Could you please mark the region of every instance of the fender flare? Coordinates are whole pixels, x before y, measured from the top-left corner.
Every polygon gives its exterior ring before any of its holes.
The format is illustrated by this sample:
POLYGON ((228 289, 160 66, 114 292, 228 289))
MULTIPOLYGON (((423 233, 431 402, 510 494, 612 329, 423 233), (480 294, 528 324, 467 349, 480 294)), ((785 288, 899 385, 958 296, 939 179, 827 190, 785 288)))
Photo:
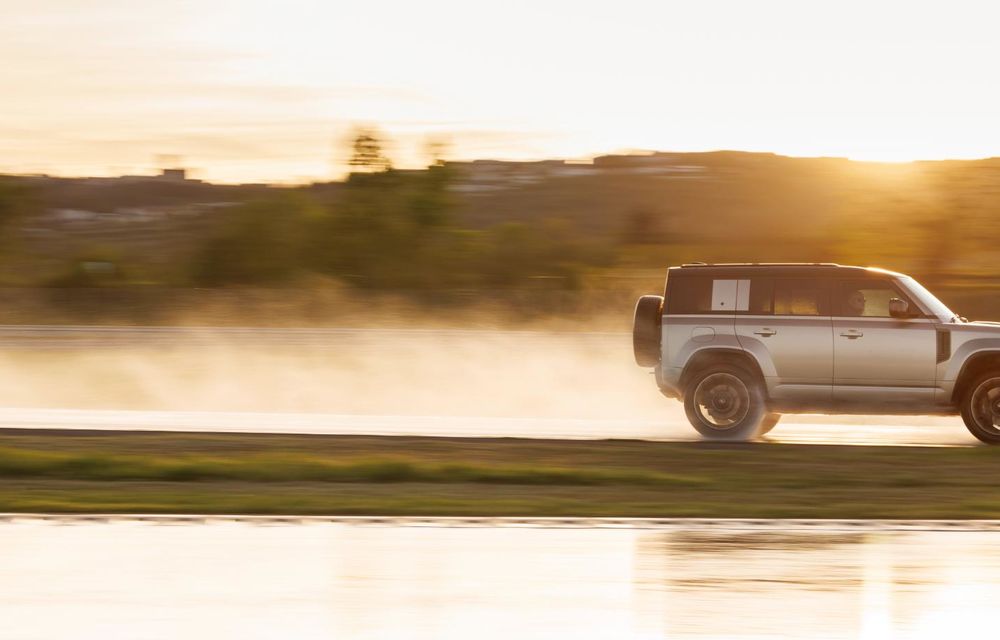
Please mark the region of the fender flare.
POLYGON ((685 363, 680 378, 680 386, 682 391, 686 387, 691 375, 696 371, 715 364, 736 364, 744 368, 752 375, 758 379, 765 394, 767 393, 767 387, 764 377, 762 368, 754 355, 745 350, 729 347, 714 347, 708 346, 693 352, 685 363))
POLYGON ((1000 348, 985 348, 970 353, 964 360, 955 379, 955 383, 952 391, 951 398, 952 403, 956 404, 960 402, 970 381, 993 366, 1000 368, 1000 348))

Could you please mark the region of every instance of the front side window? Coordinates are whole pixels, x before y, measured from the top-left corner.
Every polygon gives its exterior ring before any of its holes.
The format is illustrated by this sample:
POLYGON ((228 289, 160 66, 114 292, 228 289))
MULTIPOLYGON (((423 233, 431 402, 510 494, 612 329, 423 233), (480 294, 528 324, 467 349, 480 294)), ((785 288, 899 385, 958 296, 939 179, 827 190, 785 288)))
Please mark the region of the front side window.
POLYGON ((778 315, 807 316, 828 315, 827 292, 826 283, 820 279, 794 278, 775 278, 774 285, 773 314, 778 315))
POLYGON ((835 285, 835 315, 849 317, 890 318, 889 301, 894 298, 902 299, 907 301, 912 311, 917 311, 916 307, 893 285, 888 281, 865 279, 839 281, 835 285))

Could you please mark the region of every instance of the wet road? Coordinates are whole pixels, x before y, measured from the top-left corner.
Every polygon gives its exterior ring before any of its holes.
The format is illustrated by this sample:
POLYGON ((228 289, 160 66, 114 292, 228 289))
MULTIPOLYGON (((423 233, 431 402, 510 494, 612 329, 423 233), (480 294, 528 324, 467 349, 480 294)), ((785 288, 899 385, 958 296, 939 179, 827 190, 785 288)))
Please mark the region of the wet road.
POLYGON ((0 613, 5 637, 22 639, 75 638, 550 638, 929 638, 981 636, 993 627, 1000 590, 1000 532, 928 525, 878 526, 720 523, 608 528, 552 528, 529 525, 453 527, 432 523, 419 525, 255 522, 219 519, 186 524, 122 521, 59 524, 25 519, 0 523, 0 613))
MULTIPOLYGON (((102 429, 553 438, 631 438, 686 441, 697 439, 678 402, 661 397, 649 373, 632 362, 630 333, 612 332, 330 328, 0 326, 0 428, 102 429)), ((886 445, 976 446, 958 417, 786 416, 767 439, 774 442, 886 445)))
MULTIPOLYGON (((368 415, 310 413, 38 409, 0 408, 0 428, 255 433, 369 435, 394 435, 584 439, 624 438, 663 441, 698 441, 701 437, 686 423, 678 421, 632 419, 628 420, 574 418, 523 418, 468 416, 368 415)), ((768 443, 841 444, 867 446, 975 446, 979 444, 956 418, 923 417, 893 418, 878 416, 784 416, 782 422, 763 439, 768 443)))

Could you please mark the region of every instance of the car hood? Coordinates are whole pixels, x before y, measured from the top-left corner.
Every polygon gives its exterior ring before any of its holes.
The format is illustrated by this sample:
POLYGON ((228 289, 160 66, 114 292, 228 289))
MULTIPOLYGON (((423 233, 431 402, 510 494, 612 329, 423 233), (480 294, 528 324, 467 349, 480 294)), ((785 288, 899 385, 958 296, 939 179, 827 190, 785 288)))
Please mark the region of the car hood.
POLYGON ((975 321, 971 322, 959 323, 945 325, 941 328, 946 328, 954 333, 969 337, 970 338, 981 336, 1000 337, 1000 322, 984 321, 975 321))

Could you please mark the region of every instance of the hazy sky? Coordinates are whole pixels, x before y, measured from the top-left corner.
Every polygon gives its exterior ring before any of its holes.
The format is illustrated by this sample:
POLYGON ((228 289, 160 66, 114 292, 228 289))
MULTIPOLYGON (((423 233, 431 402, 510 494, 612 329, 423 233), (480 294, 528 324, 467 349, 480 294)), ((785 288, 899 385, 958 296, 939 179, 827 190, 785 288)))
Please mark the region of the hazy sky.
POLYGON ((1000 2, 747 0, 719 1, 557 0, 238 0, 0 0, 0 171, 96 175, 153 171, 156 154, 179 154, 206 179, 292 181, 331 177, 342 170, 343 142, 354 124, 376 124, 395 141, 389 152, 402 166, 418 163, 427 135, 447 136, 453 158, 583 157, 623 149, 705 150, 722 148, 888 160, 1000 155, 1000 2))

